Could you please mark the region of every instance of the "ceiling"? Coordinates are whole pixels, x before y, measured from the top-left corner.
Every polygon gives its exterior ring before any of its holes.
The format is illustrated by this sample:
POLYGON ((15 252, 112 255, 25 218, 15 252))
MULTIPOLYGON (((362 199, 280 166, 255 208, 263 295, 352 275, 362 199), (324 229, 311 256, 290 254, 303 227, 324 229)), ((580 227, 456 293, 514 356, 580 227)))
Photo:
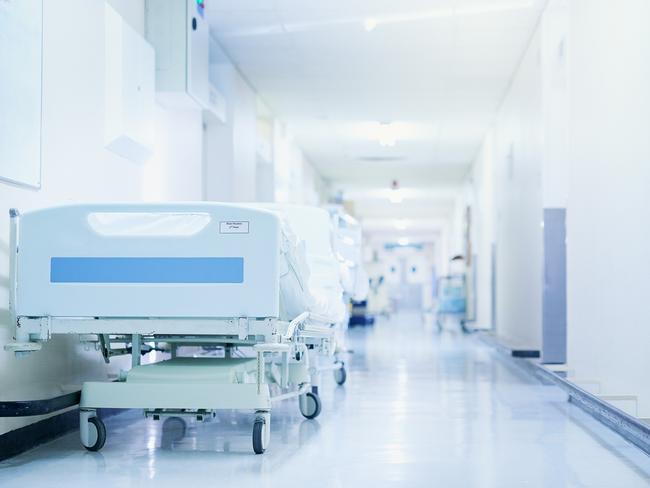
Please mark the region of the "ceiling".
POLYGON ((212 0, 206 2, 212 33, 241 71, 279 118, 287 122, 298 143, 317 170, 335 186, 386 188, 396 178, 402 187, 422 188, 461 183, 492 121, 536 25, 545 0, 212 0), (404 124, 394 146, 381 146, 371 128, 382 123, 404 124))

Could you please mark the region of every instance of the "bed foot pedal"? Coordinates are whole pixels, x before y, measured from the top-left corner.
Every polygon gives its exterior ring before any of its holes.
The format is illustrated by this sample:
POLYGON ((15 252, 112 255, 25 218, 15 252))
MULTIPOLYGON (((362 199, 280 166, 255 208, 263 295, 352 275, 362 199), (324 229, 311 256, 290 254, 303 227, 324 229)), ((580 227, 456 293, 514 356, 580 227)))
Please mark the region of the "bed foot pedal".
POLYGON ((5 345, 4 350, 8 352, 14 352, 18 358, 19 357, 24 356, 31 352, 40 351, 42 348, 42 344, 33 342, 13 342, 5 345))

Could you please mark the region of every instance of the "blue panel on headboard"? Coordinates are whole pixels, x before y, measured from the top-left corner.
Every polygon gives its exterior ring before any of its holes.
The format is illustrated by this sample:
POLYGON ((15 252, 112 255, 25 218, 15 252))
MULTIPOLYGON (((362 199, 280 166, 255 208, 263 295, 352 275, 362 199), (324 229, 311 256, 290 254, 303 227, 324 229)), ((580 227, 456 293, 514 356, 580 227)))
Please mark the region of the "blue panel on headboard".
POLYGON ((244 275, 244 259, 239 257, 51 257, 50 282, 55 283, 214 283, 243 283, 244 275))

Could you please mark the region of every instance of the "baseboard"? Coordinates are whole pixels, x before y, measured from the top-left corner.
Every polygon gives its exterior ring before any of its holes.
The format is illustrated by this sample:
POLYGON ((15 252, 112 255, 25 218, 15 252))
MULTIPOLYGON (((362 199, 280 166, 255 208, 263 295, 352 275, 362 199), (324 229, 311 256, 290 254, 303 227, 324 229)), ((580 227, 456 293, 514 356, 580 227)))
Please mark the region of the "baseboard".
POLYGON ((482 341, 499 350, 507 355, 517 358, 540 358, 540 351, 535 349, 527 348, 509 344, 502 339, 495 336, 493 333, 479 330, 478 335, 482 341))
POLYGON ((584 390, 564 377, 557 374, 541 365, 532 363, 535 375, 547 381, 551 381, 566 392, 569 396, 569 401, 624 438, 650 456, 650 426, 643 421, 632 416, 608 403, 607 401, 584 390))
MULTIPOLYGON (((76 408, 48 418, 8 432, 4 434, 0 435, 0 461, 13 457, 71 432, 79 429, 79 412, 76 408)), ((99 415, 103 418, 109 417, 121 411, 119 410, 104 409, 99 411, 99 415)), ((80 443, 79 448, 83 449, 80 443)))
POLYGON ((509 361, 517 365, 524 371, 533 376, 543 383, 556 385, 567 393, 569 401, 580 408, 601 423, 646 453, 650 456, 650 425, 643 421, 632 416, 613 406, 604 400, 584 390, 566 378, 563 372, 556 373, 537 361, 516 356, 507 348, 495 341, 493 335, 489 338, 481 337, 483 341, 492 346, 500 353, 516 360, 510 359, 509 361))
POLYGON ((0 417, 21 417, 45 415, 52 413, 59 412, 79 404, 82 391, 78 390, 48 399, 38 400, 12 401, 4 401, 0 402, 0 417))

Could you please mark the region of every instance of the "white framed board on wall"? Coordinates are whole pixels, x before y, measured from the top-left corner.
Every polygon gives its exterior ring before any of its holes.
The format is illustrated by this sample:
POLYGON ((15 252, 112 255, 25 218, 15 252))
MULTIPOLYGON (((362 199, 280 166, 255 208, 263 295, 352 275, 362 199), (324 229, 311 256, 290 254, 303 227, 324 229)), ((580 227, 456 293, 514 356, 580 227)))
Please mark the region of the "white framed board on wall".
POLYGON ((42 68, 43 40, 43 9, 42 0, 0 0, 0 180, 14 184, 37 188, 41 186, 42 68))

